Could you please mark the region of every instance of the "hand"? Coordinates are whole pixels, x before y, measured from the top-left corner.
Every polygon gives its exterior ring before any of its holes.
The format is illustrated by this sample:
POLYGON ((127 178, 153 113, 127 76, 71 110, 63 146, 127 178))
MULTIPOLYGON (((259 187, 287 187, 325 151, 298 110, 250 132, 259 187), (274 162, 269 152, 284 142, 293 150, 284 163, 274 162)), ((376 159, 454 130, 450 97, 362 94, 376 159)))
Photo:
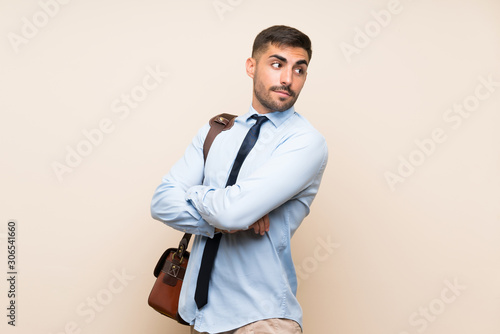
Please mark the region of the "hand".
POLYGON ((265 216, 264 216, 249 227, 248 229, 253 229, 255 233, 255 234, 259 234, 263 236, 265 233, 269 231, 270 222, 269 221, 269 217, 267 213, 265 216))

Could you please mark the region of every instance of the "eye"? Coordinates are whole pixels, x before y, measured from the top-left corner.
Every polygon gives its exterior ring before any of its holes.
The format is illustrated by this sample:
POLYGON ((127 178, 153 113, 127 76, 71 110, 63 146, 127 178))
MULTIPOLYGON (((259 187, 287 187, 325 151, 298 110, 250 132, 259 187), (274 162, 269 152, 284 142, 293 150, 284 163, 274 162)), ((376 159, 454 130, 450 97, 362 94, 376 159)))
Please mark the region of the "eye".
POLYGON ((281 64, 278 62, 274 62, 270 65, 274 68, 276 68, 276 69, 281 67, 281 64))
POLYGON ((302 68, 296 68, 295 71, 297 74, 302 74, 304 72, 302 68))

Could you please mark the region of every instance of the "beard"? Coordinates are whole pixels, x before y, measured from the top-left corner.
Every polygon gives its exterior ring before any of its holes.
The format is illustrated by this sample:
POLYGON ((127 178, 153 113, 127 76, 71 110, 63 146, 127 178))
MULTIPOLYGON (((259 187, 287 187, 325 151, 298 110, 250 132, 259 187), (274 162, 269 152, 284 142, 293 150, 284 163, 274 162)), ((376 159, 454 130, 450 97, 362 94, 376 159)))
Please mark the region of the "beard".
POLYGON ((289 86, 271 86, 268 91, 264 86, 263 83, 258 80, 256 74, 254 77, 254 93, 256 97, 260 104, 272 112, 277 111, 282 112, 292 107, 295 103, 299 95, 290 90, 289 86), (274 99, 270 94, 274 91, 283 91, 287 92, 290 96, 289 98, 279 97, 278 100, 274 99))

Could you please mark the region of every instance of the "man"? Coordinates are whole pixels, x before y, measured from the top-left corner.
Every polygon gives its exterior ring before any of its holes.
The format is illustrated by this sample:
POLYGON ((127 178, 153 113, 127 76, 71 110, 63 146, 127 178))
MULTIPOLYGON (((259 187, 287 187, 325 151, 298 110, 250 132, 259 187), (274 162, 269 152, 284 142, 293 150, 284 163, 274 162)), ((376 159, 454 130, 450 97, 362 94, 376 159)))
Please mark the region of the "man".
POLYGON ((285 26, 273 26, 261 32, 255 39, 251 57, 246 60, 246 72, 253 81, 253 95, 250 111, 236 118, 232 128, 219 134, 214 141, 205 164, 203 158, 203 144, 209 129, 208 123, 202 128, 187 149, 183 158, 174 165, 155 192, 151 205, 152 216, 174 228, 195 235, 179 303, 179 315, 192 325, 192 333, 300 333, 302 325, 302 310, 296 298, 297 280, 291 254, 291 238, 305 217, 318 190, 328 155, 325 139, 293 107, 305 82, 312 52, 310 39, 298 30, 285 26), (201 287, 199 274, 202 264, 208 266, 204 253, 216 239, 220 240, 206 290, 201 287), (241 164, 240 147, 246 146, 247 137, 253 137, 257 141, 241 164), (229 182, 236 164, 242 165, 234 184, 229 182), (204 302, 199 302, 199 293, 207 295, 204 302), (260 132, 254 132, 259 121, 260 132), (257 122, 253 115, 261 116, 257 122))

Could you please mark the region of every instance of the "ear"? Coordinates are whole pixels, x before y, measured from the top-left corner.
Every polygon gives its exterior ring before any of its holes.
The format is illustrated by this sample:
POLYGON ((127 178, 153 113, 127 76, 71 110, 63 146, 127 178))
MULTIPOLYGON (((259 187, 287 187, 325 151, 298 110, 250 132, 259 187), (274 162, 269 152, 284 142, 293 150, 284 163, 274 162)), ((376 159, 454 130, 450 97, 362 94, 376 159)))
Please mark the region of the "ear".
POLYGON ((255 59, 250 57, 246 61, 246 65, 245 63, 247 75, 251 78, 254 78, 254 76, 256 65, 256 61, 255 59))

